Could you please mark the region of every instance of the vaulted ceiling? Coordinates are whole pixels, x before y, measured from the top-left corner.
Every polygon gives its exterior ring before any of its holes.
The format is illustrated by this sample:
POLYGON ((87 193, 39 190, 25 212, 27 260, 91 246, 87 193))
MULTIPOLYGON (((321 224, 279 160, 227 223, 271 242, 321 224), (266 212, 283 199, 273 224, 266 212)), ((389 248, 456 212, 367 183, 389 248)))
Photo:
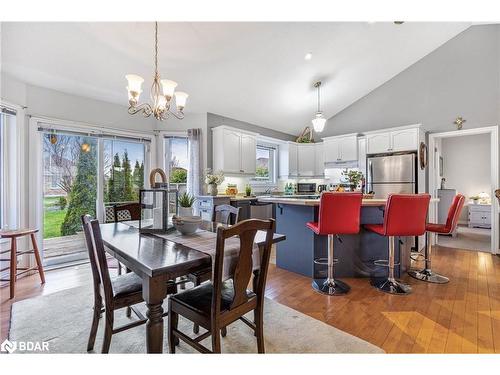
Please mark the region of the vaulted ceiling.
MULTIPOLYGON (((312 85, 315 80, 322 79, 322 106, 326 116, 331 117, 411 65, 471 25, 467 23, 371 23, 363 22, 298 23, 159 23, 159 62, 161 76, 179 82, 178 89, 190 93, 186 112, 198 113, 211 112, 292 134, 298 132, 309 123, 316 109, 316 92, 312 85), (312 52, 312 59, 306 62, 304 55, 312 52)), ((125 73, 137 73, 145 78, 142 99, 146 99, 152 78, 154 23, 2 23, 2 70, 28 83, 105 101, 126 105, 127 99, 125 73)))

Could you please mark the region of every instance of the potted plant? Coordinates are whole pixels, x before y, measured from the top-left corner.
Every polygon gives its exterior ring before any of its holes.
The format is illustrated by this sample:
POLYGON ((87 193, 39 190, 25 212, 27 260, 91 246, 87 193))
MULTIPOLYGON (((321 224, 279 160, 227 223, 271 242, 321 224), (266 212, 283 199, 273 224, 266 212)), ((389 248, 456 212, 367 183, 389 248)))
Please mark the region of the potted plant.
POLYGON ((346 168, 346 170, 342 172, 342 175, 346 177, 349 183, 351 190, 351 191, 355 191, 363 177, 363 173, 361 171, 351 170, 347 170, 346 168))
POLYGON ((217 173, 213 173, 211 169, 207 169, 205 173, 205 182, 208 186, 208 194, 212 196, 217 196, 217 186, 221 184, 224 180, 224 175, 222 171, 220 171, 217 173))
POLYGON ((476 195, 477 196, 471 196, 470 198, 473 202, 473 204, 478 204, 479 202, 480 197, 476 195))
POLYGON ((248 183, 245 188, 245 195, 246 197, 250 197, 252 192, 252 189, 250 185, 248 183))
POLYGON ((189 216, 193 216, 193 208, 192 206, 195 200, 195 197, 186 192, 185 192, 180 195, 178 199, 179 207, 179 216, 184 217, 189 216))

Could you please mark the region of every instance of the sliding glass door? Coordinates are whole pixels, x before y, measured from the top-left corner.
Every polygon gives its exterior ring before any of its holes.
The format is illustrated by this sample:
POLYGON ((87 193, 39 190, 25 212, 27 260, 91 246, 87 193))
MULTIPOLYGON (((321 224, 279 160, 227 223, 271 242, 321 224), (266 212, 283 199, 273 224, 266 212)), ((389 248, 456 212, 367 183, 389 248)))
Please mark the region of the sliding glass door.
POLYGON ((114 221, 113 204, 139 201, 139 189, 143 188, 145 175, 149 166, 149 145, 145 140, 101 134, 93 135, 52 128, 39 128, 42 140, 42 193, 40 198, 43 202, 42 209, 43 257, 45 265, 49 266, 57 264, 87 260, 87 252, 81 226, 81 215, 88 214, 105 222, 114 221))
POLYGON ((96 209, 98 170, 98 141, 95 137, 43 132, 43 256, 45 265, 82 260, 88 257, 81 228, 81 214, 89 214, 95 217, 96 209))

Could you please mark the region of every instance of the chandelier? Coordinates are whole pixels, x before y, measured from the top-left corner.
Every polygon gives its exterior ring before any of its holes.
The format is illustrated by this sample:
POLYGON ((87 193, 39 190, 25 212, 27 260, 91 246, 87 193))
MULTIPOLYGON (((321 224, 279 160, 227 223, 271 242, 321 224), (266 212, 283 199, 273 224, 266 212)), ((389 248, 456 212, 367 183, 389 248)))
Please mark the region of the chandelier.
POLYGON ((326 118, 324 118, 323 113, 320 109, 320 91, 321 81, 319 81, 314 83, 314 87, 317 88, 317 95, 318 99, 317 102, 317 111, 314 118, 312 120, 313 127, 316 132, 322 132, 325 126, 326 120, 326 118))
POLYGON ((128 82, 127 88, 129 104, 128 113, 132 115, 136 114, 140 112, 146 117, 153 115, 157 120, 165 120, 171 114, 178 119, 183 119, 184 115, 183 111, 189 94, 182 92, 176 92, 175 89, 178 84, 174 81, 166 79, 161 79, 158 70, 158 22, 155 22, 155 41, 154 62, 155 68, 153 82, 150 92, 151 103, 145 103, 139 104, 139 97, 142 92, 141 86, 144 81, 143 77, 133 74, 129 74, 125 76, 128 82), (172 100, 175 95, 175 110, 173 110, 172 100))

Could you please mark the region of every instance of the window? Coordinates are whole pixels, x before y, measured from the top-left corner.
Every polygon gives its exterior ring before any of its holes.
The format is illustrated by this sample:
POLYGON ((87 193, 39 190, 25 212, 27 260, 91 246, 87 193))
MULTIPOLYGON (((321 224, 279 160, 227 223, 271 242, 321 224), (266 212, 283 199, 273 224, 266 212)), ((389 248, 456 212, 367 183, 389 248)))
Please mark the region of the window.
POLYGON ((0 112, 0 228, 3 228, 4 220, 4 180, 5 182, 4 173, 4 159, 3 155, 4 151, 4 138, 5 140, 4 131, 4 114, 0 112))
POLYGON ((173 136, 165 137, 165 164, 168 175, 169 182, 175 184, 186 184, 187 180, 188 162, 188 141, 187 137, 173 136))
POLYGON ((15 110, 1 106, 0 109, 0 228, 6 228, 17 225, 18 217, 18 201, 19 197, 18 178, 17 137, 16 121, 17 119, 15 110))
POLYGON ((269 144, 259 143, 258 142, 256 152, 256 174, 253 180, 254 183, 271 184, 275 184, 277 180, 277 164, 276 160, 277 156, 277 146, 269 144))

